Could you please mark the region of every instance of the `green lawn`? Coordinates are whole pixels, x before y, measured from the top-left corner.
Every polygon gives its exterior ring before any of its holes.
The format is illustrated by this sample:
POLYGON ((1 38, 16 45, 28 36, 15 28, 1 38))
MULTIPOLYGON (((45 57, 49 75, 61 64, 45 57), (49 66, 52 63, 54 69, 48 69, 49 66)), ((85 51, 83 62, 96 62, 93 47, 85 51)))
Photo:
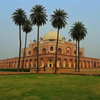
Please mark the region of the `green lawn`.
POLYGON ((84 76, 74 75, 60 74, 54 75, 56 74, 41 74, 37 75, 35 74, 32 74, 28 75, 14 75, 4 76, 0 76, 0 100, 100 100, 100 77, 98 76, 84 76))

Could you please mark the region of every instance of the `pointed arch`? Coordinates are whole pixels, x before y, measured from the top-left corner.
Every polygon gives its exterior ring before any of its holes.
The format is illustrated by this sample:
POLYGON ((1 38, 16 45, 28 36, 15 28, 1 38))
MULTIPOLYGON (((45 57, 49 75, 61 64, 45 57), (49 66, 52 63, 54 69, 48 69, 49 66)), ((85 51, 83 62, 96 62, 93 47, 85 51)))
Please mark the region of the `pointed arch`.
POLYGON ((57 60, 57 67, 61 67, 61 59, 59 57, 57 60))
POLYGON ((62 54, 62 49, 60 48, 58 48, 58 54, 62 54))
POLYGON ((37 55, 37 47, 34 47, 33 51, 33 55, 37 55))
POLYGON ((45 54, 46 53, 46 49, 44 47, 42 50, 42 54, 45 54))
POLYGON ((44 67, 44 59, 42 57, 40 60, 40 66, 43 67, 44 67))
POLYGON ((47 62, 47 67, 53 67, 53 59, 48 59, 47 62))
POLYGON ((68 55, 72 55, 72 50, 70 46, 67 46, 66 49, 66 54, 68 55))
POLYGON ((63 67, 66 67, 67 65, 67 59, 64 59, 63 62, 63 67))

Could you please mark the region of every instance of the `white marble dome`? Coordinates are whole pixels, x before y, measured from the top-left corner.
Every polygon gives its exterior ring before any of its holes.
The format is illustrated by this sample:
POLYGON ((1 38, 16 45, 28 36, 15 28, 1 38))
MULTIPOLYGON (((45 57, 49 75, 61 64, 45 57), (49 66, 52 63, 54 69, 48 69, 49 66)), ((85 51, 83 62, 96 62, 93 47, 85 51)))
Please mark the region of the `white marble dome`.
MULTIPOLYGON (((56 32, 52 30, 53 31, 50 31, 43 36, 43 40, 46 40, 55 39, 53 40, 57 39, 57 32, 56 32)), ((60 34, 59 35, 59 40, 62 40, 62 38, 60 34)))

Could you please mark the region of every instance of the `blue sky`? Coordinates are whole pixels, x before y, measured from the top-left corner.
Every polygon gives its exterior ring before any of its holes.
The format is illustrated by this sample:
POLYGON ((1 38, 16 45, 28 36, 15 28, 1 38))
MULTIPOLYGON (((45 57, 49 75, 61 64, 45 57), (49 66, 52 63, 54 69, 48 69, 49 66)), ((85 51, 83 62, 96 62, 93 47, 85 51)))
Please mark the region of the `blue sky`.
MULTIPOLYGON (((67 21, 68 25, 66 25, 66 27, 60 30, 60 33, 62 37, 65 36, 67 41, 70 37, 71 38, 68 33, 71 27, 75 21, 79 21, 83 22, 83 23, 87 29, 88 33, 86 37, 83 41, 80 42, 80 46, 83 47, 84 47, 85 52, 85 56, 88 57, 96 58, 100 58, 100 0, 0 0, 0 59, 4 59, 9 58, 18 57, 19 49, 19 39, 18 26, 15 25, 11 18, 13 12, 18 8, 22 8, 26 12, 28 17, 29 17, 31 8, 37 4, 43 5, 46 9, 47 10, 46 13, 48 16, 48 20, 46 24, 46 25, 40 27, 40 37, 42 37, 48 32, 52 30, 57 31, 57 29, 53 28, 51 25, 50 19, 50 15, 54 13, 52 12, 56 10, 54 9, 59 9, 59 8, 64 10, 68 13, 68 17, 69 17, 67 21)), ((36 39, 37 33, 37 27, 35 26, 33 26, 33 30, 32 32, 28 34, 28 38, 27 45, 28 46, 30 42, 30 40, 36 39)), ((26 33, 22 32, 22 49, 24 46, 24 42, 25 34, 26 33)))

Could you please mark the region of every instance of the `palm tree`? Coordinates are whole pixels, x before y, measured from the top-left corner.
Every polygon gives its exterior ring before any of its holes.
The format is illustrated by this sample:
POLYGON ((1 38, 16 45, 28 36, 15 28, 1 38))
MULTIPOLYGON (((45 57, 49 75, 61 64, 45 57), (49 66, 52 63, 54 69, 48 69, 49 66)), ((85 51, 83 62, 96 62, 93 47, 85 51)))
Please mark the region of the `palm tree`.
MULTIPOLYGON (((75 22, 69 32, 71 37, 74 38, 72 39, 78 41, 78 71, 80 71, 79 62, 80 64, 80 54, 79 56, 80 50, 80 45, 79 44, 82 39, 83 41, 85 36, 86 38, 87 30, 84 25, 85 24, 81 24, 83 23, 81 22, 77 21, 79 22, 75 22)), ((76 52, 77 52, 77 51, 76 50, 76 52)))
POLYGON ((18 67, 18 71, 19 73, 20 63, 21 49, 21 26, 24 25, 26 17, 26 12, 20 8, 16 10, 15 10, 14 14, 13 12, 11 19, 12 18, 15 24, 19 26, 19 39, 20 43, 19 48, 19 56, 18 67))
POLYGON ((75 60, 75 71, 76 73, 77 61, 77 39, 76 42, 76 49, 75 60))
POLYGON ((26 46, 27 38, 27 34, 32 31, 32 25, 30 20, 26 19, 25 22, 25 23, 22 28, 25 33, 26 33, 25 40, 25 45, 24 50, 23 59, 22 72, 24 68, 24 62, 25 56, 26 46))
POLYGON ((55 13, 52 15, 51 16, 51 20, 50 20, 53 27, 58 29, 57 36, 56 50, 55 57, 55 73, 57 73, 57 54, 58 44, 59 30, 59 29, 64 28, 66 28, 64 27, 68 24, 67 23, 66 21, 68 17, 66 16, 68 15, 65 11, 60 9, 58 11, 56 8, 56 11, 52 11, 55 13))
POLYGON ((73 37, 73 40, 76 40, 76 48, 75 61, 75 71, 76 73, 77 61, 77 40, 78 42, 77 32, 76 34, 74 27, 73 29, 73 25, 69 32, 72 39, 73 37))
POLYGON ((33 25, 37 25, 38 29, 37 27, 37 74, 39 71, 39 27, 45 24, 46 24, 47 19, 46 16, 47 18, 46 11, 45 7, 44 7, 41 5, 36 5, 31 9, 32 15, 31 13, 30 18, 31 20, 33 25))

